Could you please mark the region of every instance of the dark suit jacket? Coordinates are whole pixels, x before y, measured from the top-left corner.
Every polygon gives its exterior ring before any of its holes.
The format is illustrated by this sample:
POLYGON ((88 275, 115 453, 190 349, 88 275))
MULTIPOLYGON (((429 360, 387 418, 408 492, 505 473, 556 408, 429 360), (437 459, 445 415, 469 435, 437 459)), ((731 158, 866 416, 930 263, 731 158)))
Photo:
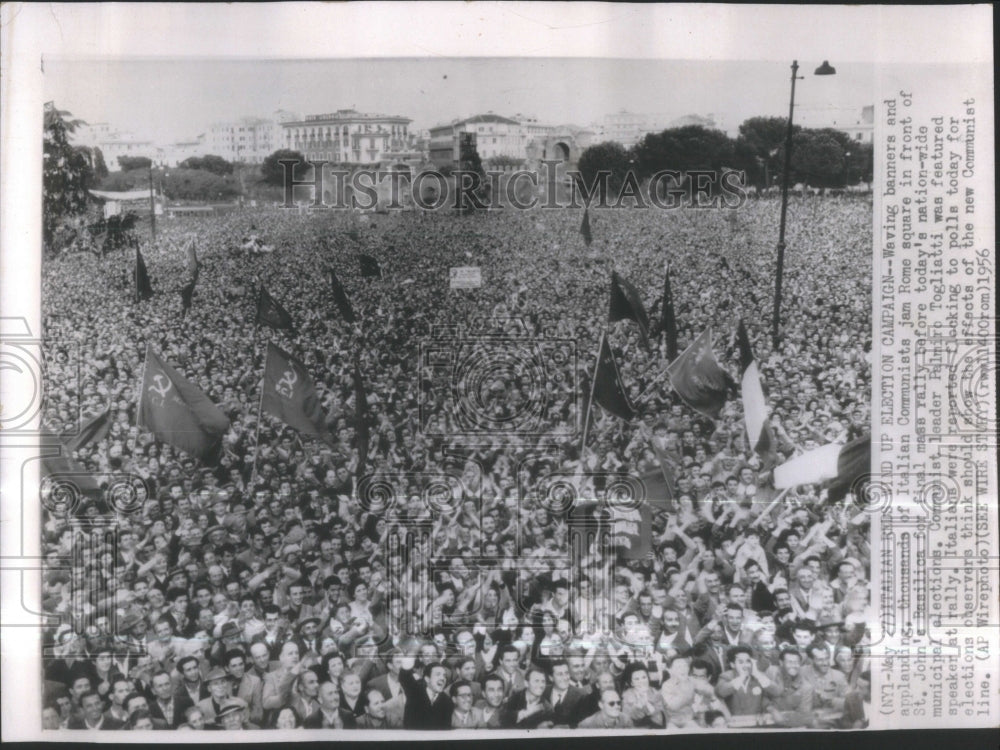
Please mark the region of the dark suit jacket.
POLYGON ((577 708, 587 695, 587 691, 573 686, 569 687, 561 703, 557 706, 553 704, 552 695, 554 689, 550 686, 543 697, 552 707, 549 719, 557 726, 566 725, 574 728, 578 721, 577 708))
POLYGON ((400 670, 399 677, 406 696, 406 702, 404 712, 404 728, 411 729, 450 729, 452 713, 454 708, 453 701, 444 691, 438 695, 432 704, 426 690, 424 679, 417 680, 413 676, 412 670, 400 670))
MULTIPOLYGON (((104 715, 102 724, 99 730, 120 730, 124 728, 125 723, 110 716, 104 715)), ((89 728, 86 723, 82 715, 71 717, 67 725, 67 729, 81 729, 85 730, 89 728)))
MULTIPOLYGON (((196 701, 192 701, 185 687, 182 684, 174 691, 175 714, 179 714, 183 717, 184 712, 191 706, 196 705, 196 701)), ((199 701, 212 697, 206 683, 202 681, 200 686, 199 695, 199 701)))
POLYGON ((147 699, 150 714, 154 722, 154 727, 159 728, 175 729, 186 720, 182 711, 187 708, 179 710, 180 705, 175 694, 174 699, 173 721, 167 723, 161 708, 155 698, 151 700, 147 699))
POLYGON ((590 690, 578 702, 574 710, 575 715, 572 720, 574 726, 584 719, 589 717, 600 710, 599 708, 600 694, 595 685, 591 685, 590 690))
POLYGON ((522 690, 512 694, 508 700, 506 708, 501 719, 501 725, 506 728, 532 729, 537 727, 544 721, 552 721, 552 705, 542 696, 542 709, 518 722, 517 713, 526 708, 526 690, 522 690))

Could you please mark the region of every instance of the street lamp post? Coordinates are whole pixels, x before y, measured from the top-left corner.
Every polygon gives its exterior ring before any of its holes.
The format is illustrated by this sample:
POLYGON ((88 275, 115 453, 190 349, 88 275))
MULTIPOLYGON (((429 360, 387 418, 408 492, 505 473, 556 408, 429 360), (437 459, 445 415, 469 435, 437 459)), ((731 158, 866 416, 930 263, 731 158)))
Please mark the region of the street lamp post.
POLYGON ((149 184, 150 206, 151 236, 155 242, 156 236, 155 209, 155 204, 153 178, 152 160, 150 160, 149 171, 149 184))
MULTIPOLYGON (((775 295, 772 322, 772 345, 776 350, 779 344, 780 316, 785 245, 785 237, 791 153, 792 149, 795 82, 805 77, 797 77, 798 64, 796 59, 791 66, 791 89, 788 121, 786 133, 783 167, 779 233, 777 249, 777 261, 775 287, 775 295)), ((815 75, 833 75, 837 71, 825 60, 822 65, 814 71, 815 75)))

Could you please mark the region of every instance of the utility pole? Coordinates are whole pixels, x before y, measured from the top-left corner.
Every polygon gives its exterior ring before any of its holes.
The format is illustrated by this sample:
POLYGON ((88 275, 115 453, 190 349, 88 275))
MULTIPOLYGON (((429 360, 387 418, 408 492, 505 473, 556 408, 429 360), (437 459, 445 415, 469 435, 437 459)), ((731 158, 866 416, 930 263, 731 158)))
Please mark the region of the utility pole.
POLYGON ((149 171, 149 184, 150 206, 151 235, 154 242, 156 238, 155 202, 153 181, 152 160, 150 160, 149 171))

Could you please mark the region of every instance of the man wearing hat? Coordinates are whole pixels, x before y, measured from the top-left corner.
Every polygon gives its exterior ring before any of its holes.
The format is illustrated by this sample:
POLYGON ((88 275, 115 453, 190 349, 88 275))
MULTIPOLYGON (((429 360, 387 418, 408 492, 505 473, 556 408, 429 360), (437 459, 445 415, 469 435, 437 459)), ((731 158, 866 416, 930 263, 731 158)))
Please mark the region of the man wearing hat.
POLYGON ((216 723, 220 729, 230 731, 248 729, 257 729, 259 727, 246 721, 246 712, 247 706, 246 702, 239 698, 228 698, 223 703, 215 716, 216 723))
POLYGON ((843 621, 842 621, 829 616, 821 618, 817 626, 817 639, 815 644, 825 647, 829 655, 832 664, 837 647, 842 645, 843 625, 843 621))
POLYGON ((226 671, 219 667, 214 667, 209 671, 206 681, 211 696, 202 700, 197 705, 204 715, 206 722, 212 723, 220 712, 225 702, 231 698, 232 685, 231 680, 226 671))

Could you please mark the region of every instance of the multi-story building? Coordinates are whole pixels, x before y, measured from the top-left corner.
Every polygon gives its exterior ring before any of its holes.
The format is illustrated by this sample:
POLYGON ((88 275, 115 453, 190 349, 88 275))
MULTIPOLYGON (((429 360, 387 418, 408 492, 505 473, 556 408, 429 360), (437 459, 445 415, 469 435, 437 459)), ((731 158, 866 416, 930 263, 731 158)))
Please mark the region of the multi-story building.
POLYGON ((157 148, 152 140, 141 139, 129 133, 118 133, 100 141, 97 144, 101 151, 107 167, 110 171, 116 171, 120 169, 119 157, 125 156, 130 157, 146 157, 155 162, 157 158, 157 148))
POLYGON ((796 124, 809 128, 830 128, 845 133, 852 141, 868 144, 873 143, 874 129, 874 105, 867 105, 860 109, 836 107, 830 108, 796 108, 796 124))
POLYGON ((262 163, 266 157, 282 147, 281 124, 274 120, 255 117, 244 117, 235 121, 213 123, 210 129, 206 145, 206 153, 219 156, 231 162, 248 163, 262 163))
POLYGON ((205 135, 201 134, 197 138, 162 145, 157 148, 155 161, 159 166, 170 167, 176 167, 187 159, 193 157, 200 157, 208 154, 205 143, 205 135))
POLYGON ((74 145, 81 146, 91 147, 99 146, 100 142, 106 140, 110 140, 117 134, 108 122, 98 122, 96 123, 83 123, 76 128, 70 137, 74 145))
POLYGON ((661 131, 670 126, 671 118, 663 113, 634 113, 623 109, 618 112, 605 115, 600 122, 594 124, 593 129, 597 141, 612 141, 617 142, 626 148, 630 148, 644 137, 648 133, 661 131))
POLYGON ((146 157, 157 162, 157 148, 153 141, 140 138, 129 132, 119 132, 106 122, 80 124, 69 137, 74 145, 100 149, 109 172, 121 169, 118 161, 119 156, 146 157))
POLYGON ((332 113, 309 115, 303 120, 295 120, 282 123, 283 141, 280 147, 298 151, 310 160, 317 161, 321 160, 336 163, 361 163, 368 164, 381 162, 387 153, 397 153, 409 150, 409 138, 408 127, 412 120, 398 115, 366 114, 352 109, 342 109, 332 113))
POLYGON ((535 117, 519 114, 511 118, 487 112, 430 128, 428 149, 431 161, 438 165, 453 164, 459 160, 459 145, 462 134, 474 134, 477 153, 484 162, 494 158, 505 157, 520 160, 528 159, 533 143, 542 143, 552 132, 554 127, 539 123, 535 117))

